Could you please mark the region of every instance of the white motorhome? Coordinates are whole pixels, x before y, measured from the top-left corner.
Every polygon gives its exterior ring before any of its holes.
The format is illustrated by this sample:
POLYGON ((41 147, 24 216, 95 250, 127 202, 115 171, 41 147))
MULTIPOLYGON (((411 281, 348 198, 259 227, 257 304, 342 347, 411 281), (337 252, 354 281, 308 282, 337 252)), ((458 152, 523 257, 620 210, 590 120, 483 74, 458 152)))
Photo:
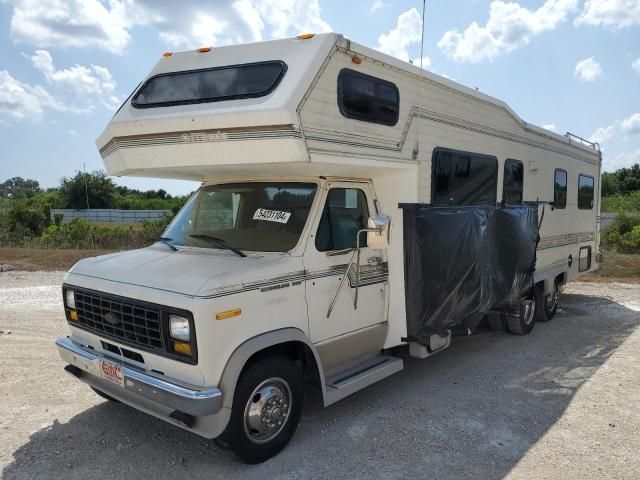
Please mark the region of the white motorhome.
POLYGON ((65 277, 63 295, 70 335, 55 341, 68 370, 106 398, 121 402, 229 447, 243 462, 260 462, 278 453, 292 437, 301 414, 304 382, 318 386, 326 406, 403 369, 403 352, 422 359, 450 345, 450 328, 419 343, 408 339, 402 204, 459 205, 546 202, 537 209, 542 221, 532 288, 502 313, 487 312, 491 324, 522 335, 529 332, 536 321, 549 321, 556 312, 560 286, 583 272, 595 270, 598 258, 601 156, 598 147, 570 135, 562 136, 527 123, 501 101, 351 41, 338 34, 321 34, 257 43, 165 54, 109 123, 96 143, 110 175, 198 180, 203 183, 157 243, 147 248, 78 261, 65 277))

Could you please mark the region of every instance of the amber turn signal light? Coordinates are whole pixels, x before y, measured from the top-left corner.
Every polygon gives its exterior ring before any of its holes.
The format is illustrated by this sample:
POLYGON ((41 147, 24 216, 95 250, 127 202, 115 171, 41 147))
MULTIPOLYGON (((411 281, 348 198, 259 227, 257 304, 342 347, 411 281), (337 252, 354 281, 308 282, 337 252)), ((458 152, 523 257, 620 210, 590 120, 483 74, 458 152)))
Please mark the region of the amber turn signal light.
POLYGON ((190 344, 186 342, 173 341, 172 343, 172 347, 174 351, 174 352, 190 356, 192 355, 192 352, 190 344))
POLYGON ((70 311, 69 312, 69 318, 74 321, 78 321, 78 316, 76 311, 72 310, 70 311))
POLYGON ((237 308, 239 309, 234 309, 226 311, 216 313, 216 317, 215 315, 216 320, 223 320, 229 318, 235 317, 241 315, 241 309, 237 308))

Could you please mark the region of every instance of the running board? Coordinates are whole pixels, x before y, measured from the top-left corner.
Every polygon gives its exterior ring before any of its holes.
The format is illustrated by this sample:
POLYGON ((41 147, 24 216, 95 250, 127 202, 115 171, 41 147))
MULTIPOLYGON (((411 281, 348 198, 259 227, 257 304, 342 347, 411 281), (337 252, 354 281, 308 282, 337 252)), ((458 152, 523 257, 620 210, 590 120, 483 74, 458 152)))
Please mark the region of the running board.
POLYGON ((381 355, 368 360, 361 364, 334 375, 326 379, 326 389, 325 406, 328 406, 358 391, 403 369, 403 360, 399 358, 383 355, 381 355))

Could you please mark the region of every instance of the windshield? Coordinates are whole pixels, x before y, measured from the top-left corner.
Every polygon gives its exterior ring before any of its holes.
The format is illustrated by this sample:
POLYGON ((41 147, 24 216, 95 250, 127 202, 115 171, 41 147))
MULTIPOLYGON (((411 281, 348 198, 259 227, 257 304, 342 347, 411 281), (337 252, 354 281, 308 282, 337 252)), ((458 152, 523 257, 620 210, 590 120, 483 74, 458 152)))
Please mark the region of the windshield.
POLYGON ((240 250, 270 252, 286 252, 295 247, 308 217, 317 187, 314 183, 259 182, 216 185, 203 187, 190 199, 164 233, 163 237, 172 244, 217 249, 232 248, 240 250))

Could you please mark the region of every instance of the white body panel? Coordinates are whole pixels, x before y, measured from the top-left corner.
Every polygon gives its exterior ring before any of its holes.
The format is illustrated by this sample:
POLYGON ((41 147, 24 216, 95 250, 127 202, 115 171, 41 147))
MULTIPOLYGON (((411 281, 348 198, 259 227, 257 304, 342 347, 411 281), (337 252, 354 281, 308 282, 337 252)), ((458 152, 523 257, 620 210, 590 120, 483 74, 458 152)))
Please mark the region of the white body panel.
MULTIPOLYGON (((600 152, 522 121, 507 105, 483 94, 347 40, 337 34, 323 34, 307 40, 290 39, 214 49, 209 53, 185 52, 161 59, 151 74, 270 60, 283 60, 289 67, 279 86, 266 97, 160 108, 136 109, 126 102, 97 141, 109 174, 192 179, 210 183, 268 180, 316 182, 319 187, 307 223, 294 250, 278 254, 251 253, 245 259, 223 250, 185 248, 176 253, 160 245, 137 251, 81 261, 67 276, 67 284, 187 310, 193 312, 198 346, 198 365, 189 365, 140 351, 146 363, 141 366, 194 385, 219 386, 229 359, 249 340, 287 327, 304 333, 319 360, 330 365, 336 352, 353 349, 353 358, 344 357, 345 366, 354 358, 403 344, 406 327, 402 214, 398 203, 431 203, 431 160, 434 149, 440 147, 495 156, 498 160, 497 200, 502 200, 503 168, 507 158, 524 162, 524 201, 553 201, 554 169, 563 167, 568 173, 567 208, 545 211, 538 254, 537 279, 547 284, 558 278, 565 282, 578 274, 579 247, 588 246, 597 254, 600 199, 600 152), (347 263, 350 255, 330 256, 315 249, 314 239, 327 188, 355 184, 367 191, 369 211, 391 216, 391 243, 385 253, 362 249, 362 268, 381 257, 387 269, 381 281, 361 288, 358 310, 353 309, 353 288, 349 285, 341 291, 330 319, 325 316, 342 275, 324 273, 347 263), (395 83, 400 91, 399 120, 394 127, 348 119, 341 114, 337 102, 337 76, 345 67, 395 83), (593 210, 577 209, 578 173, 596 178, 593 210), (241 316, 216 322, 215 313, 240 308, 241 316)), ((100 337, 73 327, 72 338, 101 351, 100 337)), ((320 367, 320 378, 338 367, 320 367)))

